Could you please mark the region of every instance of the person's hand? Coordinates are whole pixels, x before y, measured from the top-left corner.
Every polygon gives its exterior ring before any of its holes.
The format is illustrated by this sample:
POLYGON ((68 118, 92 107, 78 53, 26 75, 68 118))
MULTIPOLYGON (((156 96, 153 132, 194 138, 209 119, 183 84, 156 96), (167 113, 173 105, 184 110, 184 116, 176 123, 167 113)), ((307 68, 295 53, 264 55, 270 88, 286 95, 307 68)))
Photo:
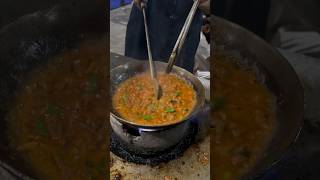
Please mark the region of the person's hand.
POLYGON ((141 8, 141 1, 143 0, 134 0, 134 4, 138 7, 141 8))
POLYGON ((141 9, 141 3, 146 0, 134 0, 134 4, 140 9, 141 9))
POLYGON ((204 3, 210 0, 200 0, 200 4, 204 3))
POLYGON ((199 9, 203 11, 205 14, 209 15, 210 13, 210 4, 211 0, 200 0, 199 9))
MULTIPOLYGON (((206 2, 210 0, 200 0, 199 2, 200 6, 201 4, 206 2)), ((197 0, 192 0, 195 1, 197 0)))

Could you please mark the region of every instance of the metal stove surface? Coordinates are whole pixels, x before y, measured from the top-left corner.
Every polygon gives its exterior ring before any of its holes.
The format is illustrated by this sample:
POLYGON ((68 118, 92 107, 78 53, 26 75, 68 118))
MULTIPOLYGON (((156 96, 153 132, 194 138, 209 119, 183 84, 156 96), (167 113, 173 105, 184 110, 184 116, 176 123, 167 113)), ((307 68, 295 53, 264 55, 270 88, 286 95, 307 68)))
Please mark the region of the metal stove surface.
POLYGON ((142 155, 137 152, 134 151, 129 149, 128 148, 115 133, 111 130, 110 139, 110 151, 119 157, 129 162, 135 163, 138 164, 143 164, 153 166, 160 165, 158 164, 168 162, 175 159, 176 159, 184 153, 191 145, 195 143, 195 138, 197 134, 198 128, 197 123, 194 123, 192 121, 185 137, 181 139, 181 141, 173 147, 163 152, 158 153, 154 154, 146 154, 142 155))
POLYGON ((111 161, 110 166, 110 179, 137 180, 135 179, 144 180, 164 180, 162 179, 169 180, 173 179, 184 180, 196 180, 194 179, 209 180, 210 178, 210 173, 209 152, 210 138, 208 137, 201 142, 194 144, 185 151, 182 156, 178 158, 167 163, 163 163, 157 166, 141 165, 133 163, 130 163, 117 156, 110 152, 111 161))
MULTIPOLYGON (((204 108, 203 112, 197 117, 198 121, 198 131, 195 137, 195 142, 181 154, 177 158, 165 163, 161 163, 157 165, 145 165, 129 162, 111 152, 110 153, 110 179, 119 180, 133 180, 137 179, 142 180, 164 180, 174 180, 196 180, 194 179, 209 180, 210 178, 210 137, 207 133, 210 123, 208 117, 208 112, 209 108, 204 108)), ((110 68, 118 66, 127 62, 136 61, 136 60, 113 53, 110 53, 110 68)))

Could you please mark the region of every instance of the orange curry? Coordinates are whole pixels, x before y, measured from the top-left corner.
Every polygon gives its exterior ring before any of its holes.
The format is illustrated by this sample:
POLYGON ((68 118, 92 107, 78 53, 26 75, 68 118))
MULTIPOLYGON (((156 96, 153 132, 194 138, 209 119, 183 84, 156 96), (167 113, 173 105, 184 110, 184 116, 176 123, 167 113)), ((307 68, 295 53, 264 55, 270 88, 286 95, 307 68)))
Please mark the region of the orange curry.
POLYGON ((248 172, 249 169, 253 167, 265 149, 272 136, 276 118, 275 108, 275 99, 265 86, 258 81, 255 73, 247 68, 242 68, 230 59, 223 57, 219 57, 214 60, 214 70, 213 74, 214 79, 213 92, 214 98, 212 103, 213 113, 213 117, 215 125, 215 132, 213 137, 212 151, 213 161, 211 164, 214 170, 212 179, 220 180, 229 180, 236 179, 248 172))
POLYGON ((105 45, 92 40, 85 43, 75 50, 69 50, 53 58, 48 60, 48 63, 38 68, 28 75, 25 83, 18 92, 10 112, 8 116, 9 126, 8 134, 10 138, 10 144, 17 152, 30 166, 36 179, 57 180, 57 179, 64 180, 103 180, 107 178, 106 160, 107 155, 106 132, 106 124, 108 115, 107 106, 108 91, 106 84, 107 79, 106 68, 105 45))
POLYGON ((196 94, 192 86, 186 81, 173 74, 158 74, 158 78, 162 91, 162 95, 159 100, 156 98, 152 81, 149 73, 143 73, 133 77, 120 84, 115 93, 112 100, 113 106, 118 113, 123 118, 136 124, 145 125, 162 125, 174 123, 180 121, 191 113, 196 103, 196 94))

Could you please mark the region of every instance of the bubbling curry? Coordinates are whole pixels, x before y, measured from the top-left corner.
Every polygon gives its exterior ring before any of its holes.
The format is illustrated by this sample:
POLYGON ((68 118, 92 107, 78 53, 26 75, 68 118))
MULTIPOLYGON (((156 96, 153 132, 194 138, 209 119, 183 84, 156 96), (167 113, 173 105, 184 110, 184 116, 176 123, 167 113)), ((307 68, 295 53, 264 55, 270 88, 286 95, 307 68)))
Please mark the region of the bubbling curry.
POLYGON ((104 42, 91 40, 80 45, 80 47, 74 50, 68 50, 57 56, 51 59, 45 64, 36 69, 27 76, 25 82, 17 93, 16 97, 8 116, 8 135, 10 139, 10 146, 23 158, 33 171, 31 174, 38 179, 55 180, 59 179, 64 180, 102 180, 107 178, 107 165, 106 122, 108 102, 108 91, 106 85, 107 78, 106 73, 107 62, 105 57, 106 53, 104 42))
POLYGON ((192 111, 196 102, 196 93, 191 85, 185 80, 178 77, 177 75, 160 73, 158 75, 158 80, 161 87, 162 95, 159 100, 156 97, 153 84, 149 73, 143 73, 130 78, 119 85, 115 92, 112 100, 114 108, 121 117, 136 124, 143 125, 163 125, 175 123, 180 121, 189 115, 192 111))
POLYGON ((257 73, 236 63, 234 59, 218 56, 214 61, 214 70, 213 75, 214 79, 213 92, 214 98, 212 104, 215 132, 213 138, 212 151, 213 160, 212 165, 214 170, 212 179, 223 180, 231 180, 239 178, 249 171, 255 164, 262 155, 272 137, 275 126, 276 115, 275 106, 275 97, 269 91, 264 84, 258 81, 257 77, 257 73))

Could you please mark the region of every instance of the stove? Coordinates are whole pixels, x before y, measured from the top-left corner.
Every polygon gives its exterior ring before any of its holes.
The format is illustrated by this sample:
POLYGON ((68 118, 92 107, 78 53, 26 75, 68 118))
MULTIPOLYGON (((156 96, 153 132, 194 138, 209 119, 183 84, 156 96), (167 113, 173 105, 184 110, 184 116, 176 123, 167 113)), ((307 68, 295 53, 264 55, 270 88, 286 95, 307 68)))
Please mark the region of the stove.
MULTIPOLYGON (((169 180, 174 179, 193 180, 197 179, 206 180, 210 180, 210 137, 208 134, 210 123, 208 116, 209 107, 207 106, 199 114, 196 119, 191 122, 191 125, 187 135, 176 145, 172 148, 162 153, 151 155, 140 155, 131 151, 124 146, 115 134, 111 131, 110 138, 110 179, 119 180, 135 179, 144 180, 164 180, 162 179, 169 180)), ((133 59, 112 53, 110 55, 110 68, 112 68, 128 62, 138 61, 133 59)))
POLYGON ((135 163, 138 164, 143 164, 153 166, 159 165, 161 163, 165 163, 170 161, 176 159, 183 154, 184 151, 190 147, 190 145, 194 143, 196 135, 197 135, 198 127, 197 123, 191 123, 191 124, 188 129, 187 134, 178 144, 171 148, 163 152, 155 154, 140 154, 131 150, 124 144, 122 142, 119 137, 117 137, 115 133, 111 130, 110 139, 110 151, 114 154, 129 162, 135 163))

